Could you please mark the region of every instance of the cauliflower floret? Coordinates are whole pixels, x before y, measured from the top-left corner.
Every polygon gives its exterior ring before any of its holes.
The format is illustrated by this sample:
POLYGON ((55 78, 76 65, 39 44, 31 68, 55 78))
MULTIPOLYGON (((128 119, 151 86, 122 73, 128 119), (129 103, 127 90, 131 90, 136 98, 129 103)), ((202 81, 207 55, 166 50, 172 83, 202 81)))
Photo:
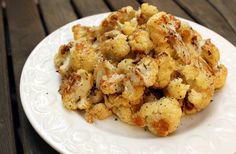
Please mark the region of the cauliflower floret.
POLYGON ((77 43, 76 44, 74 48, 72 48, 70 60, 70 65, 71 69, 75 71, 79 69, 84 69, 90 72, 92 72, 96 66, 97 65, 102 61, 102 58, 100 54, 96 52, 96 49, 91 46, 88 42, 84 41, 81 42, 77 43))
POLYGON ((112 94, 120 92, 123 90, 122 82, 125 76, 126 75, 120 74, 113 74, 110 76, 103 76, 101 80, 100 88, 103 93, 106 94, 112 94))
POLYGON ((60 46, 58 53, 55 55, 54 59, 54 63, 58 72, 63 76, 70 70, 69 63, 70 65, 70 51, 73 45, 73 42, 71 42, 66 45, 64 45, 60 46))
POLYGON ((134 61, 133 59, 123 59, 118 65, 117 67, 120 72, 123 73, 127 73, 132 72, 135 66, 134 61))
POLYGON ((100 89, 101 79, 102 81, 103 76, 110 76, 116 72, 116 68, 108 61, 104 61, 104 62, 100 64, 96 67, 94 71, 94 75, 96 83, 96 88, 99 89, 100 89))
POLYGON ((156 60, 150 57, 145 57, 141 59, 138 64, 136 68, 138 73, 142 78, 146 87, 150 87, 151 86, 156 82, 158 71, 158 64, 156 60))
POLYGON ((105 32, 112 30, 117 29, 119 24, 123 24, 124 22, 132 20, 135 16, 136 14, 135 10, 130 6, 126 6, 128 7, 124 7, 117 11, 112 13, 106 18, 102 22, 99 29, 100 33, 103 34, 105 32))
POLYGON ((100 89, 104 94, 112 94, 117 93, 123 91, 123 86, 122 82, 125 76, 124 74, 119 74, 115 72, 117 72, 115 67, 107 61, 105 61, 105 62, 98 66, 95 70, 94 74, 96 78, 96 87, 100 89))
POLYGON ((128 79, 127 78, 124 82, 124 91, 122 92, 122 96, 125 98, 130 101, 135 101, 141 99, 144 93, 144 89, 146 89, 142 86, 136 86, 132 85, 131 81, 128 79))
POLYGON ((182 64, 190 64, 191 62, 191 52, 189 52, 193 50, 189 50, 186 45, 183 41, 181 37, 178 33, 176 33, 172 36, 170 36, 168 41, 170 42, 171 46, 173 46, 173 47, 175 51, 175 55, 172 57, 177 60, 176 61, 176 62, 182 64))
POLYGON ((85 70, 81 69, 76 72, 71 73, 68 77, 63 79, 59 91, 62 96, 62 98, 64 105, 67 109, 85 109, 89 108, 91 103, 88 101, 87 97, 90 93, 93 83, 92 75, 85 70))
POLYGON ((177 29, 177 31, 181 36, 183 40, 186 44, 191 45, 197 46, 200 40, 201 41, 202 39, 199 33, 194 30, 193 29, 189 24, 183 21, 181 21, 180 27, 181 28, 177 29))
POLYGON ((227 74, 227 68, 222 64, 219 65, 219 67, 218 65, 214 71, 214 78, 215 76, 214 81, 214 88, 217 89, 218 89, 224 86, 226 80, 227 74))
POLYGON ((140 110, 135 116, 134 122, 138 122, 145 124, 142 126, 147 126, 148 128, 153 134, 161 136, 166 136, 176 130, 180 123, 181 118, 182 114, 182 111, 178 101, 176 99, 167 97, 164 97, 160 99, 160 100, 152 102, 148 102, 142 105, 141 109, 140 110), (139 120, 136 119, 138 118, 139 120))
POLYGON ((209 74, 203 71, 199 71, 199 72, 193 83, 193 86, 195 86, 200 89, 209 89, 207 88, 212 87, 213 83, 213 76, 212 78, 211 74, 209 74))
POLYGON ((59 69, 61 65, 63 65, 64 62, 66 58, 70 52, 70 50, 72 43, 67 44, 69 45, 61 45, 58 52, 55 56, 54 59, 54 63, 57 69, 59 69))
POLYGON ((112 108, 113 113, 122 121, 129 124, 133 124, 132 119, 132 111, 130 107, 119 106, 121 107, 116 107, 112 108))
POLYGON ((92 42, 95 38, 95 31, 93 27, 81 26, 80 24, 76 24, 78 25, 74 25, 72 28, 72 31, 74 35, 74 40, 84 40, 92 42))
POLYGON ((92 89, 89 97, 89 101, 94 104, 104 101, 103 100, 104 95, 101 90, 95 89, 96 90, 92 89))
POLYGON ((171 75, 174 71, 176 68, 174 61, 169 55, 165 53, 160 53, 162 54, 159 54, 157 58, 158 68, 159 68, 158 71, 157 77, 155 82, 153 86, 154 88, 158 88, 161 89, 166 87, 170 81, 171 77, 171 75))
POLYGON ((138 26, 137 20, 138 19, 134 18, 130 21, 127 21, 123 23, 125 24, 121 24, 121 31, 126 35, 130 35, 136 30, 138 26))
POLYGON ((176 33, 176 28, 177 30, 180 26, 180 21, 175 18, 171 15, 166 13, 167 12, 160 12, 154 15, 148 20, 147 25, 148 31, 149 29, 150 36, 154 44, 154 45, 158 46, 164 44, 162 43, 167 43, 168 39, 168 37, 173 35, 173 33, 176 33))
POLYGON ((110 111, 107 107, 106 107, 104 103, 99 103, 95 105, 91 108, 87 110, 89 111, 86 111, 85 116, 86 121, 90 123, 93 123, 95 119, 97 119, 102 120, 107 118, 112 115, 111 109, 110 111))
POLYGON ((140 9, 141 13, 138 19, 139 24, 143 24, 146 23, 149 18, 158 12, 158 10, 155 6, 151 5, 148 4, 148 3, 144 3, 142 4, 140 9))
POLYGON ((142 53, 148 54, 153 47, 153 44, 149 37, 149 33, 147 31, 139 29, 140 30, 135 31, 132 35, 129 36, 129 44, 131 48, 131 49, 133 52, 142 53))
POLYGON ((110 109, 114 107, 124 106, 125 107, 130 107, 131 105, 129 101, 121 95, 115 94, 111 95, 109 95, 104 97, 105 103, 106 106, 110 109))
POLYGON ((182 65, 178 67, 178 71, 184 78, 187 82, 192 81, 196 78, 199 72, 199 70, 196 66, 189 64, 191 65, 182 65))
POLYGON ((207 39, 204 44, 201 48, 202 49, 201 52, 201 56, 212 68, 216 67, 220 58, 220 54, 218 49, 215 45, 211 43, 210 39, 207 39))
POLYGON ((112 38, 108 39, 101 43, 100 48, 101 51, 107 58, 115 60, 119 60, 123 58, 130 52, 130 48, 127 41, 127 36, 123 34, 120 33, 112 38))
POLYGON ((177 62, 186 64, 190 63, 190 54, 187 47, 184 43, 181 37, 177 31, 177 30, 180 26, 180 21, 173 16, 164 12, 160 12, 154 15, 148 20, 147 25, 150 35, 151 38, 155 47, 155 51, 160 54, 160 51, 165 51, 163 50, 168 49, 168 50, 164 52, 168 52, 172 57, 176 59, 177 62))
POLYGON ((199 90, 203 90, 211 88, 214 86, 214 78, 212 72, 213 74, 211 67, 209 67, 209 65, 200 57, 196 58, 198 59, 192 59, 194 60, 193 63, 198 69, 198 74, 193 81, 193 82, 190 83, 191 86, 199 90))
POLYGON ((135 63, 134 65, 134 60, 132 59, 125 59, 123 60, 119 63, 117 67, 119 72, 121 73, 125 73, 126 74, 126 78, 129 79, 133 86, 143 86, 144 84, 142 77, 138 74, 141 74, 135 69, 136 67, 135 63))
POLYGON ((207 107, 211 100, 214 93, 214 89, 212 88, 210 88, 206 90, 201 92, 200 90, 199 92, 194 89, 190 89, 192 90, 188 93, 188 101, 184 106, 184 112, 187 114, 192 114, 198 111, 200 111, 205 108, 207 107))
POLYGON ((175 79, 171 81, 170 82, 167 87, 166 90, 166 94, 171 97, 173 97, 177 99, 184 99, 187 92, 190 86, 190 85, 183 84, 182 81, 184 81, 180 78, 176 78, 178 79, 175 79))
POLYGON ((186 81, 191 87, 190 89, 191 89, 187 96, 188 99, 183 103, 183 108, 185 113, 188 114, 192 114, 196 112, 200 111, 206 107, 209 103, 214 93, 214 78, 210 69, 209 68, 208 64, 202 59, 200 58, 196 58, 198 59, 192 59, 192 63, 181 68, 179 72, 182 74, 186 81))

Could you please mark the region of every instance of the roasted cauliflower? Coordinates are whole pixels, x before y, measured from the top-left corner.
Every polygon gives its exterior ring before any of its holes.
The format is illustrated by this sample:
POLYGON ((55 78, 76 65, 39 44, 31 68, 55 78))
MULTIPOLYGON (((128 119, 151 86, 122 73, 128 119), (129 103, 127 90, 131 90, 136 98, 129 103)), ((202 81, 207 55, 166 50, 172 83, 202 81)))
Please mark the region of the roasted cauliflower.
POLYGON ((54 59, 54 63, 57 70, 61 76, 61 83, 59 93, 61 94, 64 107, 70 110, 85 110, 84 118, 87 122, 92 123, 96 120, 102 120, 109 117, 113 114, 123 122, 136 126, 148 128, 151 133, 158 136, 166 136, 176 131, 180 124, 181 118, 184 115, 193 114, 201 111, 207 107, 211 101, 215 91, 224 86, 227 76, 227 67, 219 63, 220 57, 220 51, 209 39, 205 39, 187 23, 181 21, 170 14, 159 10, 154 6, 143 3, 138 11, 129 6, 114 12, 104 19, 100 25, 96 27, 83 26, 78 24, 72 27, 72 31, 75 39, 67 44, 61 45, 54 59))

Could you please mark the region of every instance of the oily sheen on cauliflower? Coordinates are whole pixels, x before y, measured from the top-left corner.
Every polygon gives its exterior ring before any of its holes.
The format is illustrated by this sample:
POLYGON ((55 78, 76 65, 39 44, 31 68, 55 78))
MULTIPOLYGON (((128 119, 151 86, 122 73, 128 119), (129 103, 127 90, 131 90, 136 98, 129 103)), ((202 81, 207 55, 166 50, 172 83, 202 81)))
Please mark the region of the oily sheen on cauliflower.
POLYGON ((129 6, 112 13, 102 21, 100 25, 96 27, 83 26, 78 24, 72 27, 72 31, 75 39, 67 44, 61 45, 54 59, 55 66, 58 72, 61 76, 61 83, 59 93, 61 94, 64 107, 70 110, 85 110, 85 120, 90 123, 105 119, 113 114, 118 117, 121 121, 128 124, 146 128, 155 135, 160 136, 166 136, 176 131, 179 126, 182 116, 199 112, 206 108, 212 99, 215 91, 224 85, 227 75, 227 69, 224 65, 219 63, 220 53, 217 47, 212 43, 210 39, 205 39, 187 23, 181 21, 170 14, 159 10, 154 6, 144 3, 137 11, 129 6))

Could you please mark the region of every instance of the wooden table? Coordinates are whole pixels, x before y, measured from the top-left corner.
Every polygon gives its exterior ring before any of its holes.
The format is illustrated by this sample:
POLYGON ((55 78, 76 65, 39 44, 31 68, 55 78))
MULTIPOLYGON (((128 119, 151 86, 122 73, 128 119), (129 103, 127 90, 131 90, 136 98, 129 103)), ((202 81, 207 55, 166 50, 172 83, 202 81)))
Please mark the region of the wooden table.
POLYGON ((145 0, 141 1, 131 0, 5 0, 0 0, 1 4, 0 9, 0 90, 0 153, 6 154, 17 153, 30 153, 34 154, 39 153, 57 153, 54 149, 49 146, 35 131, 32 127, 23 111, 19 95, 19 81, 23 65, 24 65, 25 61, 32 50, 43 38, 61 26, 71 21, 94 14, 116 10, 124 6, 130 5, 137 9, 142 2, 147 2, 158 6, 159 10, 164 10, 173 14, 199 23, 215 31, 229 40, 232 44, 236 45, 236 8, 235 10, 236 0, 145 0))

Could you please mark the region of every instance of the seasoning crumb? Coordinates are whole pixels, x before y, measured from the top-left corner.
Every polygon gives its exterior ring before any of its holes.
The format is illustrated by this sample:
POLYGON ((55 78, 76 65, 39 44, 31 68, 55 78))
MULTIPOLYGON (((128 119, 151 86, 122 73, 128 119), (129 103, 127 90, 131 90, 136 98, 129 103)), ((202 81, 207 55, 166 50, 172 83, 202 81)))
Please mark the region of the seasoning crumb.
POLYGON ((116 121, 119 119, 115 118, 115 122, 116 121))

